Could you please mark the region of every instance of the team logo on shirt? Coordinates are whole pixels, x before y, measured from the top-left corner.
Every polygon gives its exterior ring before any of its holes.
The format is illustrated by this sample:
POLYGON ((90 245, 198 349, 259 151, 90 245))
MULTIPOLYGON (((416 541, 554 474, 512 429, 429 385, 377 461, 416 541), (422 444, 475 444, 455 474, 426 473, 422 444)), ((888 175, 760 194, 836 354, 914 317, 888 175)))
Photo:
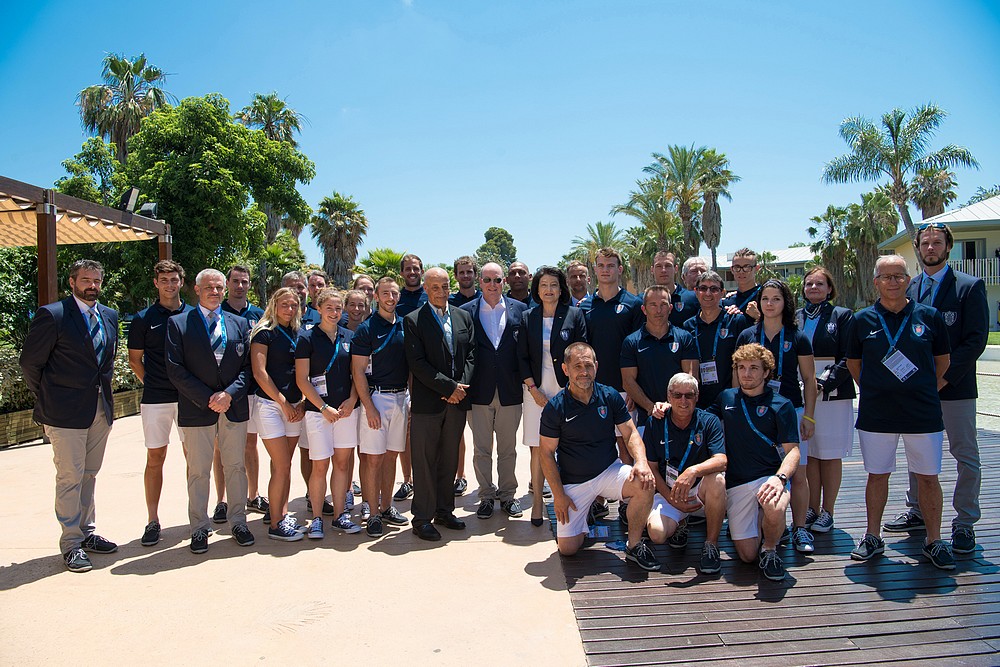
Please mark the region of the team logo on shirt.
POLYGON ((720 329, 720 338, 727 338, 728 336, 728 328, 725 328, 725 327, 720 329))
POLYGON ((618 304, 616 307, 615 312, 618 314, 622 313, 625 309, 624 304, 618 304))
POLYGON ((606 418, 607 414, 607 407, 605 406, 601 406, 598 408, 598 412, 599 416, 603 419, 606 418))
POLYGON ((783 352, 787 352, 791 349, 791 345, 792 345, 790 341, 786 341, 783 346, 783 352))
POLYGON ((827 331, 832 335, 835 335, 837 330, 837 326, 836 322, 829 322, 826 326, 827 331))
POLYGON ((702 444, 703 438, 703 434, 698 432, 695 436, 694 440, 696 444, 700 446, 702 444))
POLYGON ((313 323, 306 323, 304 327, 307 331, 312 329, 314 325, 313 323))
POLYGON ((516 343, 518 339, 519 330, 518 327, 513 330, 513 338, 516 343))
POLYGON ((953 311, 949 311, 945 312, 943 310, 942 315, 944 321, 947 326, 952 326, 956 323, 957 319, 957 312, 953 311))
POLYGON ((912 324, 912 330, 915 336, 920 337, 923 335, 925 328, 924 324, 912 324))
POLYGON ((350 351, 350 342, 345 340, 342 344, 344 351, 349 353, 350 351))
POLYGON ((679 349, 679 343, 677 342, 672 342, 669 347, 670 347, 670 351, 673 353, 677 353, 679 349))
POLYGON ((678 301, 675 306, 675 307, 678 312, 683 311, 685 305, 683 301, 678 301))
POLYGON ((236 347, 237 355, 239 356, 243 356, 244 350, 244 345, 242 342, 238 343, 236 347))
POLYGON ((767 406, 759 406, 756 408, 756 412, 758 417, 762 417, 767 414, 768 408, 767 406))
POLYGON ((563 341, 568 341, 569 337, 569 331, 567 330, 561 330, 560 332, 560 336, 563 341))

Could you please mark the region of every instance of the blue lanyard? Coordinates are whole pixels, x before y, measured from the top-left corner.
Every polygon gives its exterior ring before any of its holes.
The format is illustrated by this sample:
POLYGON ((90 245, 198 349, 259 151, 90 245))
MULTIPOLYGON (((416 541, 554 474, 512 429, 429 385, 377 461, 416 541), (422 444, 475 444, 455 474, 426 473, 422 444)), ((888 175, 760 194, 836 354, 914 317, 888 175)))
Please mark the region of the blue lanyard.
POLYGON ((292 339, 292 337, 280 326, 282 325, 277 325, 275 328, 289 341, 291 350, 292 352, 296 351, 297 341, 292 339))
MULTIPOLYGON (((717 355, 717 349, 721 334, 721 331, 725 322, 725 317, 721 312, 716 321, 717 324, 713 344, 711 360, 715 360, 717 355)), ((701 360, 700 337, 699 326, 700 316, 696 315, 695 318, 695 339, 697 351, 700 360, 701 360)))
POLYGON ((929 305, 933 305, 944 277, 945 271, 941 271, 939 280, 931 278, 925 273, 921 274, 920 282, 917 297, 918 297, 917 301, 922 303, 923 287, 925 278, 932 280, 933 284, 931 292, 931 297, 929 305))
MULTIPOLYGON (((776 365, 777 379, 780 383, 783 368, 784 358, 785 328, 786 327, 782 326, 779 339, 779 349, 775 364, 776 365)), ((759 323, 759 341, 762 346, 769 349, 769 343, 765 343, 766 336, 765 332, 764 323, 759 323)))
POLYGON ((371 353, 371 357, 382 351, 391 341, 394 337, 397 330, 401 322, 400 318, 396 318, 396 321, 392 325, 389 332, 386 336, 385 339, 381 345, 371 353))
POLYGON ((752 420, 746 406, 745 398, 741 397, 740 401, 745 418, 752 431, 766 443, 770 447, 777 447, 777 445, 764 435, 756 426, 752 420))
POLYGON ((747 298, 743 303, 737 306, 740 311, 744 311, 749 302, 755 298, 757 294, 760 290, 760 286, 757 286, 751 294, 747 298))
MULTIPOLYGON (((218 322, 221 332, 221 338, 222 340, 221 345, 223 349, 226 347, 227 341, 227 335, 223 311, 218 314, 219 319, 218 322)), ((196 309, 206 328, 206 332, 210 334, 210 325, 199 305, 196 309)))
MULTIPOLYGON (((691 425, 689 440, 687 447, 678 467, 678 473, 683 472, 685 466, 693 447, 697 433, 695 428, 696 424, 691 425)), ((664 420, 664 441, 666 444, 666 458, 669 463, 669 422, 670 418, 668 414, 664 420)), ((696 421, 694 414, 691 421, 696 421)))
POLYGON ((889 343, 889 353, 892 353, 896 348, 896 346, 912 314, 912 310, 905 317, 895 335, 896 336, 890 336, 889 329, 883 316, 877 309, 875 312, 885 333, 889 343))
MULTIPOLYGON (((332 356, 323 373, 324 376, 328 374, 336 360, 340 349, 342 335, 340 331, 340 327, 338 326, 336 337, 333 342, 334 344, 334 348, 332 356)), ((328 333, 320 331, 329 338, 328 333)))

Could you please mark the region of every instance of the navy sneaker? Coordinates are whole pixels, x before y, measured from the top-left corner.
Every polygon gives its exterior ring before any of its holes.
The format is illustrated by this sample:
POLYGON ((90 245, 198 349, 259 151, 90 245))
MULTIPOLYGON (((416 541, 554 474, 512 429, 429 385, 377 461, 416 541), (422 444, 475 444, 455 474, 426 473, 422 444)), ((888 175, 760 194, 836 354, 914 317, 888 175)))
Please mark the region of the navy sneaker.
POLYGON ((966 526, 958 525, 953 528, 952 533, 952 551, 955 553, 964 554, 974 552, 976 548, 976 537, 973 528, 966 526))
POLYGON ((75 548, 68 551, 64 554, 64 561, 67 569, 72 572, 76 572, 80 573, 92 570, 92 564, 86 553, 80 548, 75 548))
POLYGON ((85 552, 103 554, 109 554, 118 551, 118 545, 96 534, 91 534, 83 540, 81 547, 85 552))
POLYGON ((278 524, 277 528, 268 528, 268 538, 280 541, 293 542, 303 539, 303 533, 299 532, 294 521, 289 522, 283 521, 278 524))
POLYGON ((140 542, 142 546, 152 546, 158 543, 161 538, 161 527, 158 521, 152 521, 146 525, 140 542))
POLYGON ((923 546, 922 552, 930 561, 932 565, 943 570, 954 570, 956 566, 951 547, 946 541, 940 539, 923 546))
POLYGON ((759 562, 759 566, 766 578, 773 581, 782 581, 785 577, 785 570, 780 558, 775 550, 763 551, 759 562))
POLYGON ((393 497, 395 501, 402 501, 413 497, 413 487, 412 483, 406 482, 404 481, 393 497))
POLYGON ((855 560, 866 561, 879 554, 883 554, 885 547, 884 541, 880 537, 867 533, 861 540, 858 545, 851 553, 851 558, 855 560))
POLYGON ((228 506, 226 502, 220 502, 216 505, 211 518, 213 523, 220 524, 227 523, 228 506))
POLYGON ((644 570, 649 571, 657 571, 661 569, 661 564, 656 558, 652 548, 646 539, 642 539, 632 548, 626 547, 625 554, 626 560, 630 561, 634 563, 644 570))
POLYGON ((893 520, 883 524, 883 530, 890 532, 920 532, 926 530, 925 523, 922 517, 908 510, 898 514, 893 520))
POLYGON ((391 525, 404 526, 410 522, 394 507, 390 505, 388 508, 382 511, 380 515, 384 523, 387 523, 391 525))
POLYGON ((192 553, 201 554, 208 551, 208 531, 204 529, 201 529, 194 532, 191 537, 190 549, 192 553))
POLYGON ((240 547, 247 547, 253 545, 255 542, 254 536, 245 523, 236 525, 232 530, 232 534, 240 547))

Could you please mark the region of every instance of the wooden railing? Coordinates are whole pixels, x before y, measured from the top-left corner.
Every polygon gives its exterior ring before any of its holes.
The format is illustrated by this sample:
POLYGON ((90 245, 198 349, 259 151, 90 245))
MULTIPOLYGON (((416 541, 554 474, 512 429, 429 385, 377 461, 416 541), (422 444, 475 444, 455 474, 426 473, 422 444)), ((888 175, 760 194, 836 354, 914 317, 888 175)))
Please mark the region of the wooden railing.
POLYGON ((983 279, 987 285, 1000 285, 1000 258, 983 258, 984 259, 949 260, 948 265, 953 269, 964 272, 983 279))

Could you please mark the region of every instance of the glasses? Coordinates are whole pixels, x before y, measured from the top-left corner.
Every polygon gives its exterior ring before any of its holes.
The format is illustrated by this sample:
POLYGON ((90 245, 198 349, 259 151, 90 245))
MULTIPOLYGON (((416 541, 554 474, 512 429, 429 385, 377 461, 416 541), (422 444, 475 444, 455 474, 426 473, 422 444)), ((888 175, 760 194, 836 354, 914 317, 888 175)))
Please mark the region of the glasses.
POLYGON ((714 294, 719 293, 723 290, 719 287, 715 286, 700 285, 696 287, 696 291, 703 293, 710 293, 714 294))
POLYGON ((500 277, 482 277, 481 280, 484 284, 491 284, 491 283, 499 285, 504 282, 504 278, 500 277))
POLYGON ((744 265, 732 265, 731 270, 734 272, 746 272, 750 271, 757 266, 755 263, 754 264, 744 265))
POLYGON ((946 224, 938 222, 934 223, 925 223, 919 226, 919 231, 922 231, 930 229, 935 230, 947 230, 948 228, 946 224))
POLYGON ((686 392, 682 393, 678 392, 668 392, 671 398, 691 400, 695 400, 697 397, 697 392, 686 392))
POLYGON ((883 274, 876 276, 876 279, 883 283, 887 283, 891 282, 902 283, 907 281, 909 277, 907 274, 883 274))

